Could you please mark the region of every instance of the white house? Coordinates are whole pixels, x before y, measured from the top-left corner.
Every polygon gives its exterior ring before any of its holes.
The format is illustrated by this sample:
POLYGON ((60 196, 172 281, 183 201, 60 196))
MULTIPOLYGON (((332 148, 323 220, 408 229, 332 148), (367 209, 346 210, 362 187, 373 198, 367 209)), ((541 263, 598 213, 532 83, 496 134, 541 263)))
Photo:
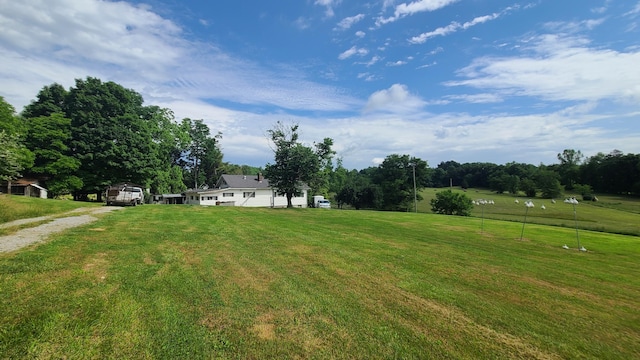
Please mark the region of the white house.
MULTIPOLYGON (((184 192, 185 197, 184 204, 190 204, 212 206, 235 206, 258 207, 287 207, 287 200, 286 196, 278 195, 275 189, 270 186, 269 181, 260 174, 258 175, 222 175, 219 179, 214 188, 206 189, 190 189, 184 192)), ((306 186, 301 189, 302 196, 292 198, 292 205, 295 207, 307 207, 308 188, 306 186)))

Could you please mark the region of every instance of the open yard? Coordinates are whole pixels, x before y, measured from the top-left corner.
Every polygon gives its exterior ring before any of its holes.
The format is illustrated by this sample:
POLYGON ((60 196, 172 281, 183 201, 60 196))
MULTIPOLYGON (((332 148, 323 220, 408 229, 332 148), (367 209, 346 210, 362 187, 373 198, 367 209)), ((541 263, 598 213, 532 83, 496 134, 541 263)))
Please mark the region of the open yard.
POLYGON ((261 359, 273 358, 534 359, 640 359, 640 237, 602 232, 610 226, 615 233, 629 233, 640 224, 640 213, 632 211, 578 205, 579 222, 591 211, 624 212, 621 225, 602 223, 598 233, 580 229, 580 241, 589 251, 577 252, 571 205, 556 203, 568 227, 527 224, 521 241, 523 204, 509 215, 513 200, 506 198, 503 205, 485 208, 484 231, 479 217, 466 218, 426 214, 310 209, 260 209, 146 205, 106 214, 96 222, 54 236, 44 244, 0 256, 0 358, 150 358, 183 359, 206 358, 261 359))

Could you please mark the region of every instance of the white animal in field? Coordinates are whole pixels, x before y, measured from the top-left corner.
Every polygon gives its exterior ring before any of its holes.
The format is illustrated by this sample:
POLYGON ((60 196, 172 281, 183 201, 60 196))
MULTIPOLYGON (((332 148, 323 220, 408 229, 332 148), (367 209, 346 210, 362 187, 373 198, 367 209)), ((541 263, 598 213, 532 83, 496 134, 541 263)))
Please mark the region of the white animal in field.
POLYGON ((545 205, 541 205, 541 209, 544 209, 542 210, 546 209, 545 205))
POLYGON ((554 205, 556 203, 555 199, 552 199, 551 201, 554 205))
POLYGON ((514 202, 517 204, 519 204, 519 200, 517 199, 516 198, 514 202))
POLYGON ((564 244, 562 248, 565 249, 569 249, 569 248, 565 243, 565 246, 564 244))
POLYGON ((586 252, 588 250, 586 248, 582 247, 581 246, 580 251, 586 252))

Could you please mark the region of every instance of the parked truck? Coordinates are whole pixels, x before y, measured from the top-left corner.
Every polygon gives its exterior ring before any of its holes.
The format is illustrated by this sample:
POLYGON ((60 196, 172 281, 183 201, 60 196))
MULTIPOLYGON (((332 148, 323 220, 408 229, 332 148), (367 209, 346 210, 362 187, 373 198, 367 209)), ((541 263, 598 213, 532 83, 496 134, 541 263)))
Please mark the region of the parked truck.
POLYGON ((133 206, 140 205, 144 204, 144 193, 141 187, 134 186, 130 186, 126 184, 109 187, 107 190, 106 203, 108 206, 113 205, 120 205, 124 206, 129 205, 133 206))
POLYGON ((329 209, 331 208, 331 204, 329 200, 325 199, 324 196, 320 195, 315 195, 317 196, 313 196, 313 206, 316 208, 324 208, 329 209))

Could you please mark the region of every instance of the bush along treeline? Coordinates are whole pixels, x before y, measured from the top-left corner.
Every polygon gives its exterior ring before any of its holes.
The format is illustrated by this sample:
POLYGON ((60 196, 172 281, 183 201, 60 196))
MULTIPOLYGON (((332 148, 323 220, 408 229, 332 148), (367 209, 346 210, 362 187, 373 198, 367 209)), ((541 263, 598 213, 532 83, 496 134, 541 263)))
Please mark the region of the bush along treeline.
MULTIPOLYGON (((222 133, 212 133, 204 121, 187 118, 177 121, 170 109, 144 105, 142 95, 118 84, 89 77, 78 80, 68 90, 57 83, 43 87, 32 102, 18 116, 13 107, 0 97, 0 181, 12 180, 20 176, 40 180, 52 196, 73 194, 74 199, 83 200, 94 193, 99 201, 106 186, 121 182, 141 185, 154 193, 179 193, 188 188, 200 188, 214 185, 221 174, 257 174, 262 168, 224 162, 220 144, 222 133)), ((328 138, 312 147, 301 145, 297 139, 297 124, 290 127, 279 124, 269 132, 276 149, 274 163, 266 165, 265 172, 281 184, 278 191, 289 196, 297 195, 295 187, 303 182, 310 186, 310 193, 331 197, 339 207, 347 205, 356 209, 371 209, 397 211, 411 211, 416 200, 421 200, 420 190, 426 187, 488 188, 500 193, 524 194, 529 197, 556 198, 567 189, 589 201, 595 193, 640 195, 640 155, 625 154, 617 150, 585 158, 579 150, 567 149, 557 155, 558 163, 550 165, 474 163, 443 162, 431 169, 424 160, 407 155, 391 154, 380 165, 359 170, 346 170, 339 158, 335 167, 331 162, 333 141, 328 138), (305 169, 305 177, 292 176, 288 173, 302 174, 299 169, 305 169)))
POLYGON ((211 134, 209 127, 201 120, 183 119, 177 122, 171 110, 154 106, 145 106, 141 95, 118 84, 89 77, 85 79, 77 79, 74 86, 67 90, 59 84, 46 85, 18 117, 13 107, 0 97, 0 146, 2 153, 0 165, 0 180, 10 180, 20 176, 39 179, 53 197, 72 193, 75 199, 82 200, 95 193, 99 202, 106 186, 122 182, 142 185, 153 193, 178 193, 189 187, 215 184, 220 173, 254 173, 259 169, 225 163, 219 144, 223 134, 211 134))

